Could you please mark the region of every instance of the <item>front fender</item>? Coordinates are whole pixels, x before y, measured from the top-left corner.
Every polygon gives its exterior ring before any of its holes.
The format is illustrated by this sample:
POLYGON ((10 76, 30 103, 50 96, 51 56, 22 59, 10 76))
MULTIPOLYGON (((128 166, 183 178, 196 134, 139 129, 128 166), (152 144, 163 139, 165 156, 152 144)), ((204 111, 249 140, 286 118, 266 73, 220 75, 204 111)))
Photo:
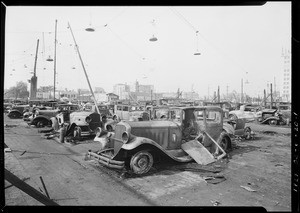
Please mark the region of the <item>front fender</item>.
POLYGON ((30 122, 33 124, 34 124, 41 120, 45 120, 45 118, 48 122, 49 121, 51 120, 47 117, 42 115, 37 115, 39 116, 34 117, 32 121, 30 122))
POLYGON ((154 150, 156 148, 162 152, 162 154, 164 154, 171 158, 172 159, 178 162, 189 162, 193 160, 187 153, 185 156, 178 157, 174 155, 176 154, 174 153, 183 153, 185 152, 181 149, 175 150, 169 150, 169 152, 160 146, 159 144, 152 140, 148 138, 142 137, 138 137, 134 136, 130 143, 123 144, 121 148, 121 149, 129 151, 139 147, 147 144, 148 145, 153 146, 154 150))
POLYGON ((270 120, 278 120, 276 121, 281 120, 277 117, 274 116, 270 117, 269 117, 265 119, 262 123, 266 123, 270 120))
POLYGON ((223 123, 223 129, 230 135, 234 135, 235 133, 235 131, 232 125, 228 123, 223 123))

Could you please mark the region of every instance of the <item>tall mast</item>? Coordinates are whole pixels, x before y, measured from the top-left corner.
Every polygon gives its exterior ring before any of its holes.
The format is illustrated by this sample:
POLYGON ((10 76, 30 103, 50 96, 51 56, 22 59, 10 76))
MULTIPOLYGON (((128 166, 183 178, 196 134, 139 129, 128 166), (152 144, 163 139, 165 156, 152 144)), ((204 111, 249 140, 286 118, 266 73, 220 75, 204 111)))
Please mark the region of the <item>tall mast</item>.
POLYGON ((68 22, 68 26, 71 32, 75 45, 76 48, 79 56, 79 58, 81 62, 86 78, 91 92, 93 97, 94 103, 96 107, 97 112, 100 114, 101 114, 97 106, 97 104, 95 96, 91 86, 90 83, 87 73, 85 69, 85 67, 80 54, 79 49, 74 36, 70 25, 68 22))
POLYGON ((37 60, 38 50, 39 42, 39 38, 37 41, 37 45, 35 58, 34 69, 34 77, 36 77, 36 66, 37 60))
POLYGON ((55 90, 56 80, 56 47, 57 39, 56 41, 57 31, 57 20, 55 20, 55 43, 54 58, 54 102, 55 100, 55 94, 56 88, 55 90))

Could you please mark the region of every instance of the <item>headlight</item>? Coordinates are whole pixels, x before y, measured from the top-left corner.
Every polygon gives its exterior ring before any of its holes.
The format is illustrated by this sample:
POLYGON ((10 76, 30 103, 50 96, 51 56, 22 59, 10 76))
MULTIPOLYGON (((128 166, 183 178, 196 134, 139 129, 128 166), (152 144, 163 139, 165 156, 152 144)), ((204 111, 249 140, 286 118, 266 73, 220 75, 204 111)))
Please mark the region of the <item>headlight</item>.
POLYGON ((92 117, 87 116, 85 120, 87 123, 90 123, 92 119, 90 118, 92 117))
POLYGON ((124 133, 123 131, 122 138, 123 142, 126 143, 129 141, 129 133, 125 131, 124 133))
POLYGON ((35 114, 36 116, 39 115, 39 110, 36 110, 35 114))

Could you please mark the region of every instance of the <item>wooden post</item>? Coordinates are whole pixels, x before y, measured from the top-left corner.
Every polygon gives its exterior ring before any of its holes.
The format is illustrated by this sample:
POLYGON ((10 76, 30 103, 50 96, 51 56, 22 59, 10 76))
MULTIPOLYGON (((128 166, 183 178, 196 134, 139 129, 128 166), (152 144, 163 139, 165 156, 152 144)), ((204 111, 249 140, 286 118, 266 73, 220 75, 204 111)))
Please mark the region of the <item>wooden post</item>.
POLYGON ((270 87, 271 101, 270 109, 272 109, 273 105, 273 99, 272 88, 272 84, 271 82, 270 87))
POLYGON ((264 107, 266 107, 266 90, 264 88, 264 107))

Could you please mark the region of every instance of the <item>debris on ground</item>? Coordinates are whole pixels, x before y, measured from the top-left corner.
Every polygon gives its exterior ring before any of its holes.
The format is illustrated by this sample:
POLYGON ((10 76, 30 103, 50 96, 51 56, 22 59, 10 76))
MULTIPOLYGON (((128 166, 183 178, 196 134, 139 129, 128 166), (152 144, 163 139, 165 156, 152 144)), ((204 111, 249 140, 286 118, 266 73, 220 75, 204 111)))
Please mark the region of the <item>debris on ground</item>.
POLYGON ((211 204, 212 202, 213 206, 217 206, 221 204, 219 201, 215 200, 211 200, 211 204))
POLYGON ((3 126, 11 128, 13 127, 17 127, 19 125, 12 125, 6 124, 3 126))
POLYGON ((10 152, 13 151, 9 148, 6 148, 5 147, 4 152, 10 152))
POLYGON ((206 183, 217 184, 226 180, 226 178, 222 175, 218 175, 216 176, 211 176, 203 177, 206 182, 206 183))
POLYGON ((243 185, 239 186, 247 190, 248 191, 252 192, 256 192, 257 191, 247 186, 241 186, 243 185))

